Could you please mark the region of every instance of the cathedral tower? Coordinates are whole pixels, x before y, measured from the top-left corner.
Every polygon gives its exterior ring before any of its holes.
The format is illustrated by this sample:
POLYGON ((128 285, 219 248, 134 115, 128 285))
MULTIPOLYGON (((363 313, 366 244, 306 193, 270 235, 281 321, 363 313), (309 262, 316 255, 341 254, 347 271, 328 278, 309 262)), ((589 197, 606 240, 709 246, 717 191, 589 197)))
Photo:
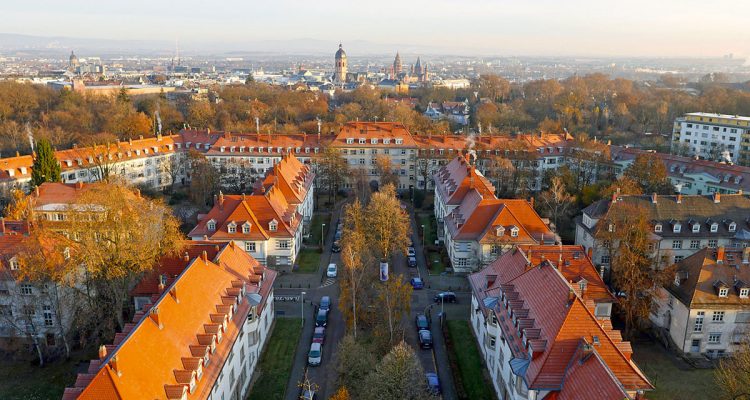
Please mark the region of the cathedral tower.
POLYGON ((335 55, 335 64, 334 83, 345 83, 346 81, 348 67, 348 63, 346 54, 342 47, 342 44, 339 44, 339 48, 335 55))

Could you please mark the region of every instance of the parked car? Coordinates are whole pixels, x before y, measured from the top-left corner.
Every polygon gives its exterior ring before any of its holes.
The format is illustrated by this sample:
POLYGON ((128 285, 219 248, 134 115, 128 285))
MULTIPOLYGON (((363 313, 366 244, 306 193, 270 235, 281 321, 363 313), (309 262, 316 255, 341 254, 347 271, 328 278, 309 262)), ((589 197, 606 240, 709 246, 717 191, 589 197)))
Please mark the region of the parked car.
POLYGON ((421 278, 415 277, 410 280, 410 283, 414 290, 424 289, 424 284, 421 278))
POLYGON ((414 257, 416 254, 414 247, 409 246, 407 250, 407 255, 410 257, 414 257))
POLYGON ((323 344, 325 339, 325 327, 320 326, 322 327, 316 327, 313 334, 312 341, 314 343, 318 343, 323 344))
POLYGON ((336 264, 332 263, 327 267, 327 271, 326 273, 328 278, 335 278, 337 275, 337 268, 336 264))
POLYGON ((435 373, 430 372, 425 374, 427 381, 428 391, 436 395, 441 393, 441 389, 438 375, 435 373))
POLYGON ((408 266, 413 268, 417 267, 417 262, 416 257, 412 256, 408 257, 408 266))
POLYGON ((414 242, 412 238, 411 237, 409 238, 409 242, 408 246, 410 247, 414 247, 414 242))
POLYGON ((320 309, 317 314, 315 322, 317 327, 325 327, 327 324, 328 312, 329 311, 320 309))
POLYGON ((425 330, 429 330, 429 321, 425 315, 423 314, 418 314, 415 319, 416 325, 418 331, 425 330))
POLYGON ((334 239, 335 241, 339 241, 341 239, 342 235, 342 231, 337 230, 335 234, 334 239))
POLYGON ((329 296, 322 296, 320 302, 319 309, 328 311, 329 310, 331 305, 331 301, 329 296))
POLYGON ((336 240, 338 241, 334 241, 332 245, 331 250, 334 253, 339 253, 341 250, 340 241, 336 240))
POLYGON ((311 345, 308 355, 308 365, 313 366, 317 366, 321 364, 322 358, 322 344, 313 342, 311 345))
POLYGON ((454 292, 441 292, 434 296, 433 300, 437 303, 437 302, 441 302, 442 298, 442 302, 455 303, 457 302, 457 298, 454 292))
POLYGON ((433 344, 431 331, 427 330, 421 330, 418 332, 420 347, 423 349, 428 349, 432 348, 433 344))

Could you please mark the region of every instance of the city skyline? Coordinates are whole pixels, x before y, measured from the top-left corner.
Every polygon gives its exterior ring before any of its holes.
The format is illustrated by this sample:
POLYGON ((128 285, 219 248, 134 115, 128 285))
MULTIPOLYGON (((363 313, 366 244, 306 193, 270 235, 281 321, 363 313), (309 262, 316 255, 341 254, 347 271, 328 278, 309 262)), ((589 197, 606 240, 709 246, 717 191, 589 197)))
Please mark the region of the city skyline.
POLYGON ((73 0, 64 4, 43 0, 33 10, 23 3, 7 4, 1 19, 4 33, 49 37, 143 41, 146 46, 151 43, 161 51, 179 41, 180 47, 189 50, 239 51, 268 50, 279 44, 278 52, 286 51, 282 44, 296 42, 295 52, 303 51, 308 40, 310 52, 316 53, 322 50, 319 42, 361 43, 361 48, 353 47, 352 51, 363 55, 383 52, 383 47, 437 54, 551 56, 716 57, 732 54, 738 58, 750 54, 746 44, 750 36, 744 26, 743 15, 750 10, 750 4, 736 1, 723 1, 708 14, 703 14, 698 0, 649 3, 643 1, 609 4, 587 0, 577 0, 563 4, 546 0, 523 5, 504 1, 478 0, 460 7, 443 0, 428 2, 420 0, 404 4, 389 0, 365 9, 339 0, 327 0, 312 8, 294 0, 283 0, 262 6, 226 0, 221 6, 194 12, 202 5, 194 0, 181 3, 134 1, 126 7, 103 3, 92 9, 83 0, 73 0), (382 29, 385 22, 392 28, 382 29))

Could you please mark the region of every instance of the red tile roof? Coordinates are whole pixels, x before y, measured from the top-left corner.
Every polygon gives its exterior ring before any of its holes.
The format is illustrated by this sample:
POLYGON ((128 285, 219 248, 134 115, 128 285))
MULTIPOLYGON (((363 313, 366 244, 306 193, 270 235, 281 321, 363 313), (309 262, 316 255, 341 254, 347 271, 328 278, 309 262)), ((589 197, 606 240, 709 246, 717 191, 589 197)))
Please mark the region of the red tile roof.
POLYGON ((302 203, 313 184, 315 176, 309 165, 305 165, 296 158, 293 153, 286 155, 271 169, 267 173, 266 177, 260 183, 264 192, 268 190, 274 185, 280 188, 288 203, 297 205, 302 203))
POLYGON ((77 382, 86 386, 66 389, 63 399, 150 399, 179 398, 187 389, 189 380, 195 376, 192 371, 202 370, 202 377, 197 381, 193 393, 199 398, 207 398, 250 311, 250 303, 240 294, 244 286, 248 293, 259 292, 266 300, 277 273, 261 266, 241 249, 232 242, 225 245, 213 260, 206 256, 197 257, 162 294, 146 313, 138 312, 133 324, 126 324, 126 332, 116 335, 114 348, 110 347, 100 360, 93 360, 89 369, 94 378, 82 377, 77 382), (260 286, 252 283, 257 272, 264 274, 260 286), (232 312, 232 304, 239 299, 236 311, 232 312), (217 341, 219 332, 223 338, 217 341), (215 345, 215 352, 209 351, 215 345))
POLYGON ((459 205, 465 197, 472 189, 476 189, 484 198, 494 197, 495 189, 491 182, 472 166, 463 155, 459 155, 448 163, 440 168, 435 174, 436 188, 445 200, 447 205, 459 205))

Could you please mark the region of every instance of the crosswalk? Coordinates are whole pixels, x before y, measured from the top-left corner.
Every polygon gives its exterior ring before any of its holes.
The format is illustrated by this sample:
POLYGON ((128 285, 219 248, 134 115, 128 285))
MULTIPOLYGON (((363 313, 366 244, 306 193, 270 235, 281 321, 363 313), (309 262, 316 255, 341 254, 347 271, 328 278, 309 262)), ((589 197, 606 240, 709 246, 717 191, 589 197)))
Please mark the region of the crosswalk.
POLYGON ((336 281, 335 279, 331 278, 327 278, 319 288, 324 288, 333 285, 336 281))

